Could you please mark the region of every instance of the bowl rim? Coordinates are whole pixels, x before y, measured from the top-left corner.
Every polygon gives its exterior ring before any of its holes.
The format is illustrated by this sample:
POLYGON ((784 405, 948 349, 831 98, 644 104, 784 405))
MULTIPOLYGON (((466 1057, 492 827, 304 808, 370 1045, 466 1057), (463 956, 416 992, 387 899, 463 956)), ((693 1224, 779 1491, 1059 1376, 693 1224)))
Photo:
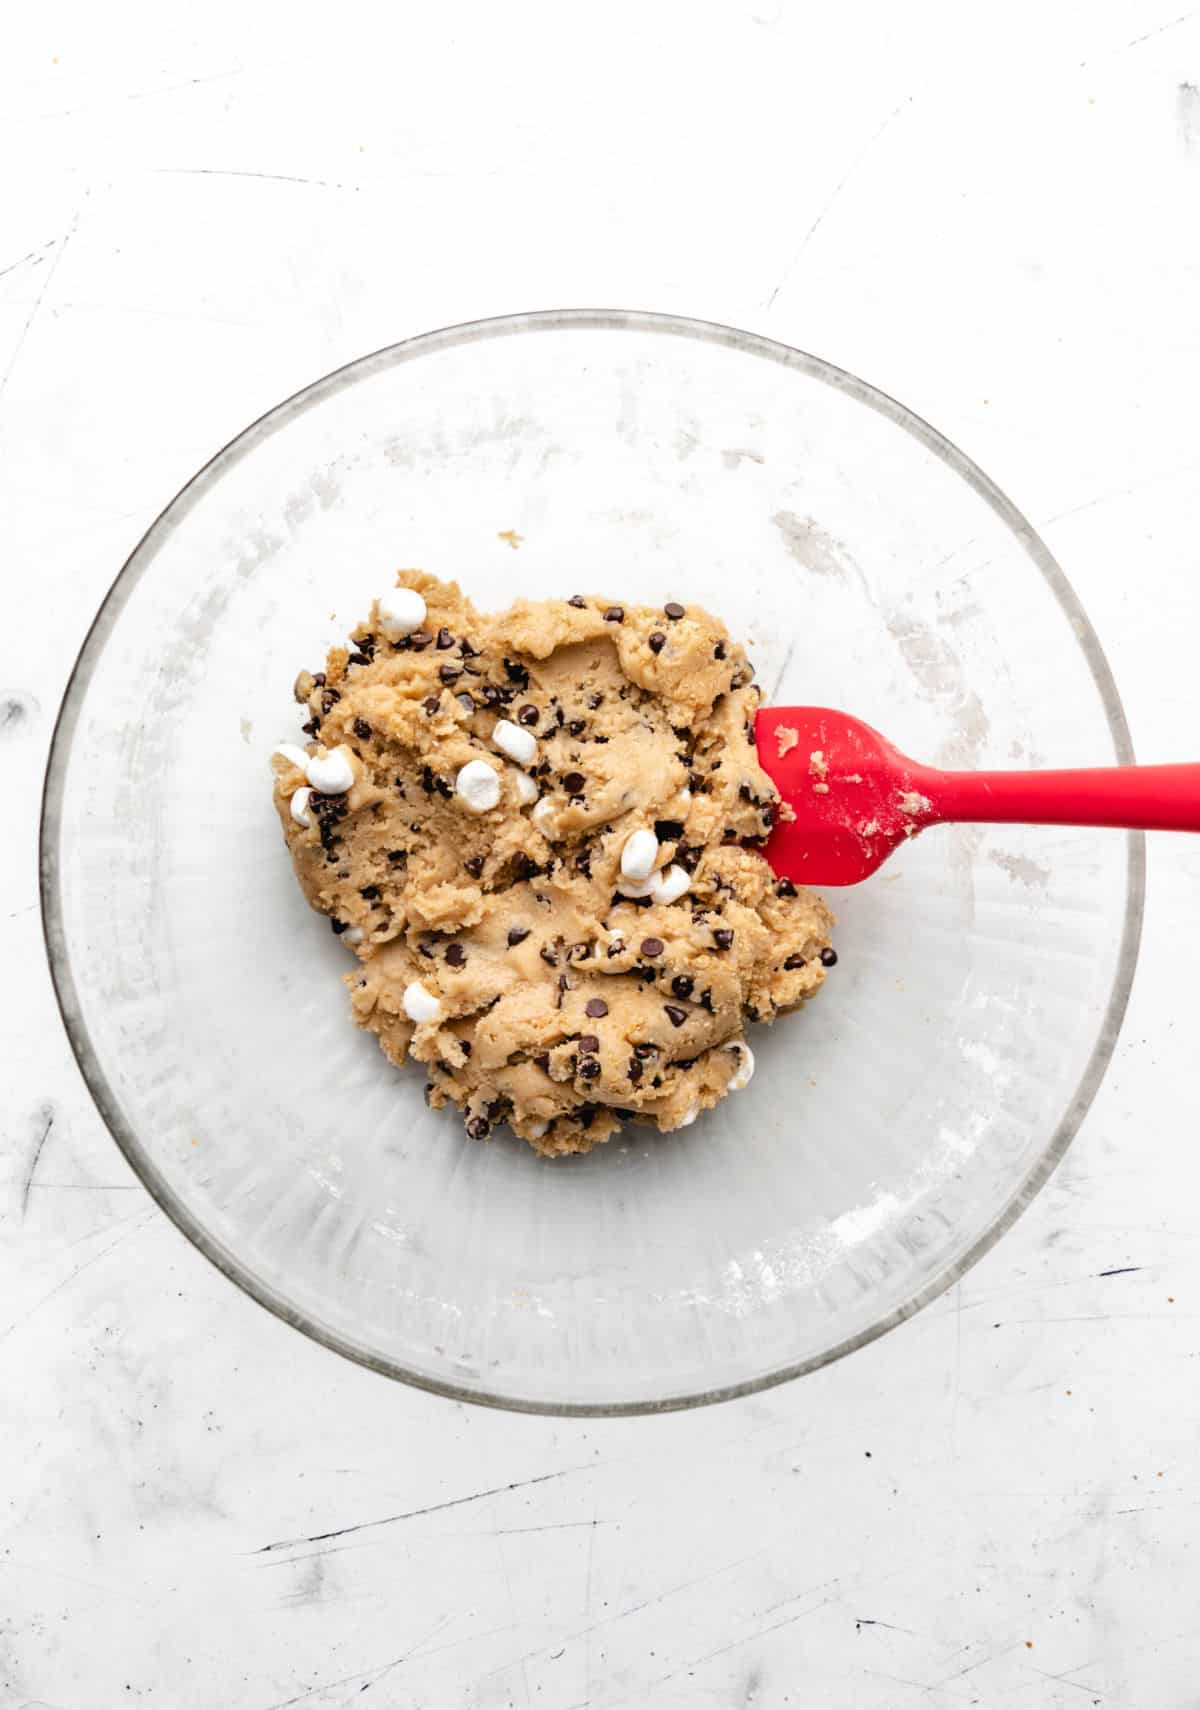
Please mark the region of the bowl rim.
POLYGON ((658 1414, 706 1405, 763 1391, 831 1364, 902 1324, 961 1279, 1016 1221, 1060 1162, 1092 1103, 1113 1053, 1131 990, 1143 924, 1146 862, 1144 834, 1126 834, 1126 905, 1113 984, 1088 1064, 1041 1154, 970 1249, 879 1320, 820 1353, 735 1383, 648 1400, 589 1402, 548 1401, 445 1381, 387 1358, 300 1310, 258 1276, 200 1223, 165 1180, 124 1117, 88 1033, 73 978, 64 925, 59 850, 67 768, 74 736, 93 671, 131 593, 164 541, 228 468, 307 409, 385 369, 449 348, 524 333, 573 329, 662 333, 734 349, 799 371, 847 395, 902 428, 960 476, 1010 529, 1044 579, 1072 627, 1098 690, 1119 765, 1134 763, 1129 727, 1114 677, 1094 628, 1061 567, 1025 516, 964 452, 904 404, 843 368, 767 336, 701 319, 645 310, 571 308, 535 310, 475 320, 425 332, 365 354, 311 382, 251 422, 211 457, 152 521, 117 574, 85 635, 58 710, 44 774, 39 837, 39 876, 43 934, 56 1000, 73 1053, 100 1116, 143 1185, 184 1236, 244 1293, 311 1339, 376 1372, 446 1398, 529 1414, 559 1417, 610 1417, 658 1414))

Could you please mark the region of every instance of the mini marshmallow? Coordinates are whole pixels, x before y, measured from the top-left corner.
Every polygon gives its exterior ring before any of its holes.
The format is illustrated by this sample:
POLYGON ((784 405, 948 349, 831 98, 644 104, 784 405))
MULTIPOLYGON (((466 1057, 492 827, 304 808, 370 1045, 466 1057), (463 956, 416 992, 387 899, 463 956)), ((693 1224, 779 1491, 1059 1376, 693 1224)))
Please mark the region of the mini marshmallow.
POLYGON ((677 864, 672 864, 665 871, 652 875, 654 901, 658 903, 669 904, 678 900, 690 890, 690 879, 685 870, 677 864))
POLYGON ((539 794, 538 788, 533 779, 523 772, 517 772, 514 776, 516 792, 519 802, 523 805, 528 805, 538 800, 539 794))
POLYGON ((308 782, 317 792, 325 795, 342 794, 351 788, 356 779, 349 751, 344 747, 340 747, 327 754, 307 757, 306 769, 308 782))
POLYGON ((377 618, 379 627, 387 638, 393 640, 419 629, 425 621, 427 614, 426 602, 419 592, 408 588, 395 588, 379 598, 377 602, 377 618))
POLYGON ((730 1051, 740 1053, 740 1060, 726 1087, 728 1093, 743 1090, 749 1083, 755 1071, 755 1059, 751 1048, 743 1041, 729 1043, 725 1048, 730 1051))
POLYGON ((404 991, 402 1001, 405 1013, 408 1018, 419 1025, 438 1021, 442 1014, 442 1007, 438 998, 419 982, 414 981, 407 985, 404 991))
POLYGON ((657 874, 653 874, 644 880, 634 880, 618 876, 616 887, 618 893, 629 898, 640 899, 648 897, 656 897, 660 881, 657 874))
POLYGON ((302 827, 307 828, 312 825, 312 818, 309 806, 312 791, 309 786, 304 786, 297 789, 292 795, 290 801, 290 811, 293 821, 302 827))
POLYGON ((530 1139, 539 1139, 545 1136, 548 1130, 549 1124, 544 1121, 535 1121, 527 1124, 527 1134, 530 1139))
POLYGON ((676 1126, 678 1130, 692 1125, 696 1120, 700 1112, 700 1105, 692 1105, 685 1113, 676 1126))
POLYGON ((623 877, 634 881, 647 880, 652 873, 658 853, 658 841, 653 831, 643 828, 632 833, 625 843, 622 852, 620 866, 623 877))
POLYGON ((555 812, 552 801, 547 797, 543 797, 536 805, 530 817, 533 823, 545 838, 553 841, 558 834, 554 824, 555 812))
POLYGON ((455 786, 457 795, 472 812, 480 814, 491 810, 498 804, 500 796, 500 779, 493 767, 481 760, 472 760, 462 767, 457 776, 455 786))
POLYGON ((492 740, 509 758, 524 766, 531 765, 537 758, 538 745, 534 737, 526 730, 509 720, 501 718, 492 731, 492 740))
POLYGON ((362 942, 364 935, 361 928, 352 926, 348 928, 341 936, 344 943, 355 945, 362 942))
POLYGON ((306 750, 295 744, 289 743, 279 743, 272 752, 281 756, 302 772, 306 770, 310 758, 306 750))

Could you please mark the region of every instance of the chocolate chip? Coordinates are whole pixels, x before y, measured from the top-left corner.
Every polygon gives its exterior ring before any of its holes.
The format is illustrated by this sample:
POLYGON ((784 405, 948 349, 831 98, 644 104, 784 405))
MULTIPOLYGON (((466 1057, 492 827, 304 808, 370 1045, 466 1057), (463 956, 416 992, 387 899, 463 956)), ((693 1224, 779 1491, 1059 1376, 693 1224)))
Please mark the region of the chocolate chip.
POLYGON ((381 895, 379 887, 372 884, 360 889, 359 894, 364 900, 373 901, 379 900, 381 895))
POLYGON ((589 959, 591 952, 590 944, 581 941, 571 945, 568 950, 568 959, 573 962, 579 962, 589 959))
POLYGON ((585 1058, 580 1064, 578 1071, 581 1078, 590 1079, 596 1079, 602 1072, 602 1065, 596 1057, 585 1058))
POLYGON ((655 835, 660 843, 676 841, 682 836, 683 824, 676 820, 660 820, 655 822, 655 835))
POLYGON ((472 1053, 472 1046, 469 1040, 458 1040, 459 1048, 464 1058, 469 1059, 472 1053))
POLYGON ((432 1095, 434 1091, 434 1084, 431 1082, 426 1082, 424 1088, 424 1100, 427 1106, 431 1106, 432 1102, 432 1095))
POLYGON ((582 735, 586 728, 586 723, 582 720, 574 720, 569 723, 567 727, 569 734, 574 737, 578 737, 582 735))
POLYGON ((466 1131, 469 1137, 478 1141, 485 1139, 489 1133, 489 1124, 483 1117, 474 1117, 467 1122, 466 1131))
POLYGON ((418 953, 428 959, 433 959, 433 949, 429 944, 424 942, 417 945, 418 953))
POLYGON ((466 713, 471 714, 476 710, 476 704, 470 693, 463 692, 458 694, 456 698, 466 713))
POLYGON ((548 1054, 541 1054, 533 1059, 535 1065, 545 1073, 549 1074, 550 1066, 550 1058, 548 1054))
POLYGON ((597 692, 589 696, 587 703, 590 709, 595 710, 599 708, 603 703, 604 698, 603 694, 597 692))
POLYGON ((605 1000, 598 998, 591 998, 585 1006, 585 1013, 590 1017, 598 1019, 608 1014, 609 1008, 605 1000))
POLYGON ((460 642, 459 649, 461 656, 465 659, 470 659, 480 657, 480 650, 474 648, 470 640, 464 637, 460 642))
POLYGON ((519 926, 510 927, 507 937, 508 946, 516 946, 530 936, 531 929, 519 926))
POLYGON ((643 1063, 634 1055, 629 1060, 627 1067, 627 1077, 631 1083, 637 1084, 641 1079, 644 1073, 643 1063))
POLYGON ((464 863, 465 870, 473 877, 477 878, 481 876, 483 870, 485 858, 481 855, 476 855, 467 859, 464 863))
POLYGON ((745 734, 747 742, 752 747, 757 745, 756 731, 753 722, 747 721, 745 725, 745 734))
POLYGON ((634 1045, 633 1049, 636 1057, 643 1059, 648 1059, 658 1055, 658 1046, 650 1042, 642 1042, 634 1045))
POLYGON ((640 949, 641 954, 648 957, 656 957, 661 955, 665 949, 664 941, 656 937, 648 937, 641 942, 640 949))
POLYGON ((820 960, 823 966, 828 968, 836 965, 838 961, 838 955, 836 951, 830 947, 826 947, 820 951, 820 960))
POLYGON ((449 685, 459 680, 462 674, 462 667, 445 664, 439 668, 439 676, 442 682, 449 685))
POLYGON ((556 703, 554 709, 554 714, 556 725, 560 728, 564 725, 565 717, 562 707, 556 703))
POLYGON ((804 962, 803 957, 798 954, 791 954, 785 961, 783 965, 786 971, 793 971, 803 966, 804 962))
POLYGON ((317 672, 312 675, 312 681, 314 686, 321 687, 325 687, 327 680, 326 673, 322 672, 317 672))
POLYGON ((543 945, 538 952, 542 960, 548 965, 552 967, 557 966, 558 959, 557 954, 553 947, 548 945, 543 945))
POLYGON ((685 616, 685 608, 676 602, 668 602, 663 609, 667 617, 673 621, 677 621, 685 616))
POLYGON ((586 1130, 592 1126, 596 1115, 596 1107, 592 1105, 584 1105, 579 1107, 575 1114, 582 1127, 586 1130))
POLYGON ((700 1006, 710 1014, 715 1013, 712 1001, 712 993, 711 989, 707 989, 700 995, 700 1006))
POLYGON ((680 1027, 687 1021, 687 1012, 676 1005, 669 1004, 664 1006, 664 1010, 672 1025, 676 1028, 680 1027))
POLYGON ((680 975, 673 978, 671 986, 672 991, 678 998, 687 999, 692 995, 694 984, 692 977, 684 975, 680 975))
POLYGON ((606 610, 604 615, 605 621, 619 623, 623 622, 624 616, 624 611, 622 607, 618 606, 612 606, 606 610))
POLYGON ((433 639, 431 633, 421 630, 411 632, 407 639, 409 647, 413 650, 420 652, 428 648, 433 639))
POLYGON ((366 665, 370 663, 368 656, 360 651, 355 651, 348 654, 347 665, 366 665))
POLYGON ((524 851, 520 851, 512 858, 512 869, 514 877, 517 881, 531 879, 539 874, 541 870, 536 862, 524 851))
POLYGON ((402 850, 392 850, 387 852, 387 860, 393 865, 401 865, 407 863, 407 852, 402 850))
POLYGON ((361 740, 366 741, 371 737, 372 731, 370 724, 360 718, 356 718, 353 724, 353 733, 361 740))
POLYGON ((488 683, 482 686, 481 695, 486 704, 494 706, 501 701, 501 691, 496 685, 488 683))
POLYGON ((769 829, 773 826, 776 815, 776 807, 774 803, 769 803, 760 810, 762 819, 765 826, 769 829))
POLYGON ((665 645, 666 641, 666 636, 662 631, 657 631, 650 634, 648 638, 648 645, 652 653, 659 654, 665 645))
POLYGON ((675 860, 683 869, 685 873, 694 873, 700 864, 700 858, 704 851, 703 847, 698 843, 681 843, 679 847, 675 852, 675 860))
POLYGON ((436 646, 437 650, 448 650, 454 645, 454 638, 450 631, 446 628, 442 626, 437 633, 436 640, 436 646))
POLYGON ((651 981, 656 980, 658 970, 652 967, 641 965, 637 965, 631 971, 638 980, 651 981))
POLYGON ((578 772, 572 772, 565 775, 562 780, 563 789, 570 795, 577 794, 583 790, 585 782, 584 776, 578 772))
POLYGON ((556 1008, 561 1009, 564 996, 569 988, 569 982, 566 973, 558 975, 556 1004, 556 1008))
POLYGON ((781 897, 795 897, 797 894, 797 889, 794 883, 788 878, 783 878, 778 881, 776 888, 776 894, 781 897))
POLYGON ((716 929, 713 933, 714 942, 716 947, 723 951, 730 949, 734 941, 734 932, 729 929, 716 929))
POLYGON ((579 609, 584 609, 586 602, 583 596, 577 594, 569 598, 567 602, 569 606, 579 609))
POLYGON ((517 717, 520 724, 533 727, 537 724, 539 716, 538 710, 534 705, 526 704, 519 709, 517 717))
POLYGON ((339 920, 335 918, 331 918, 330 924, 334 934, 340 936, 348 930, 349 923, 339 920))
POLYGON ((463 967, 467 960, 466 954, 461 944, 454 942, 449 945, 445 952, 445 962, 452 967, 463 967))
POLYGON ((715 645, 714 650, 714 658, 718 660, 724 660, 726 657, 726 642, 720 639, 715 645))
POLYGON ((335 689, 329 688, 322 694, 322 708, 323 716, 328 716, 334 706, 340 699, 340 693, 335 689))
POLYGON ((586 1054, 593 1054, 599 1051, 599 1038, 595 1035, 587 1034, 580 1037, 579 1042, 579 1050, 586 1054))
POLYGON ((319 720, 313 719, 300 726, 304 734, 315 737, 319 728, 319 720))
POLYGON ((425 712, 431 716, 436 713, 440 705, 440 696, 436 695, 432 695, 423 700, 423 707, 425 712))
POLYGON ((505 658, 503 664, 505 672, 510 681, 519 687, 527 688, 529 683, 529 673, 524 665, 505 658))

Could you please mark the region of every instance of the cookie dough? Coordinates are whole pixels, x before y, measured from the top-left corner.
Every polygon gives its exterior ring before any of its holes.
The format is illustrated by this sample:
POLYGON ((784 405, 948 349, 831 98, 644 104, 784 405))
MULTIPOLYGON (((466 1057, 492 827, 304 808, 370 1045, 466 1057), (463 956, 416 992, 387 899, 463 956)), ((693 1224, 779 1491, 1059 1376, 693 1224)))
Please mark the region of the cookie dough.
POLYGON ((696 606, 640 607, 593 595, 515 604, 499 616, 478 613, 456 585, 410 570, 318 672, 301 671, 294 692, 307 711, 307 748, 284 743, 273 758, 275 804, 302 891, 360 962, 348 979, 354 1016, 397 1065, 410 1056, 424 1065, 431 1106, 458 1105, 471 1138, 484 1139, 500 1121, 544 1155, 585 1152, 633 1119, 674 1131, 748 1082, 754 1063, 743 1028, 800 1008, 836 959, 828 941, 833 918, 817 896, 776 877, 761 853, 780 801, 755 752, 753 667, 720 621, 696 606))

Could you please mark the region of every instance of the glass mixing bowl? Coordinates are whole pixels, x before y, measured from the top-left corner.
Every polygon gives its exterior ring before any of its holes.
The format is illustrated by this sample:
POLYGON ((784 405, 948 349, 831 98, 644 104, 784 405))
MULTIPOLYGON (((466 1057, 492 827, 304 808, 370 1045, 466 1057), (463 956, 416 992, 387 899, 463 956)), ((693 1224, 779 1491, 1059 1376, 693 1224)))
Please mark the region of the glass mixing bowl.
POLYGON ((423 1104, 421 1069, 394 1070, 351 1021, 340 976, 353 962, 299 895, 269 797, 272 745, 300 738, 291 680, 341 638, 402 564, 457 578, 480 605, 594 589, 636 602, 700 601, 749 641, 769 701, 839 705, 875 724, 916 758, 964 766, 1109 764, 1132 759, 1121 703, 1090 624, 1045 545, 987 477, 927 424, 852 375, 759 336, 665 316, 584 311, 517 316, 442 331, 369 355, 283 403, 220 452, 158 518, 118 578, 83 647, 60 714, 47 777, 43 829, 44 915, 54 978, 74 1049, 103 1117, 149 1190, 193 1242, 251 1295, 301 1330, 379 1371, 455 1397, 563 1414, 658 1410, 744 1393, 818 1367, 894 1326, 961 1276, 1030 1201, 1070 1142, 1110 1057, 1133 972, 1142 908, 1142 839, 1095 830, 931 829, 863 886, 833 894, 840 962, 805 1013, 751 1034, 759 1065, 752 1085, 686 1131, 666 1137, 635 1128, 585 1158, 545 1162, 504 1131, 482 1146, 423 1104))

